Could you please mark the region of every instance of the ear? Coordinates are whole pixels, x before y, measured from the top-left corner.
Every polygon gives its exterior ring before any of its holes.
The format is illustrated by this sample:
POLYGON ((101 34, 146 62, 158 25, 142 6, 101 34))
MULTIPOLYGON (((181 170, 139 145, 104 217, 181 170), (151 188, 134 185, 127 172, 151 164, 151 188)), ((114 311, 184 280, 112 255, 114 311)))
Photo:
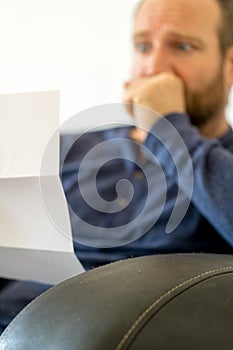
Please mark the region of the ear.
POLYGON ((226 82, 228 87, 230 88, 233 84, 233 45, 231 45, 227 50, 225 54, 225 70, 224 68, 225 80, 226 82))

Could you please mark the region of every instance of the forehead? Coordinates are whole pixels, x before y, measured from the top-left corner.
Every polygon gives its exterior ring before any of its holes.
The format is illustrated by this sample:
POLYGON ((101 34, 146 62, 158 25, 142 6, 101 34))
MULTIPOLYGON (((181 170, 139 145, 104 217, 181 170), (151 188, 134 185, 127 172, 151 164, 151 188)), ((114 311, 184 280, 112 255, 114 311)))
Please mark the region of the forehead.
POLYGON ((216 34, 221 22, 221 10, 216 0, 145 0, 139 8, 135 17, 134 26, 135 31, 157 31, 161 29, 173 29, 186 32, 189 34, 193 34, 194 32, 207 36, 214 33, 216 34))

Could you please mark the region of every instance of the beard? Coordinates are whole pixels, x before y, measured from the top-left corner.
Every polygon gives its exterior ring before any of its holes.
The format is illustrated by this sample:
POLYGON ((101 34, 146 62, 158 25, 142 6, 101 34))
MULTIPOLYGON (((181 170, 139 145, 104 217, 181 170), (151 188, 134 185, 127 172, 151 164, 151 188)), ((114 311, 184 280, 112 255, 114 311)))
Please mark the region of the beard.
POLYGON ((186 87, 185 93, 186 109, 187 113, 190 118, 192 124, 198 127, 202 126, 206 124, 211 120, 216 119, 225 107, 227 102, 224 82, 222 65, 214 78, 208 86, 204 90, 196 92, 190 92, 186 87))

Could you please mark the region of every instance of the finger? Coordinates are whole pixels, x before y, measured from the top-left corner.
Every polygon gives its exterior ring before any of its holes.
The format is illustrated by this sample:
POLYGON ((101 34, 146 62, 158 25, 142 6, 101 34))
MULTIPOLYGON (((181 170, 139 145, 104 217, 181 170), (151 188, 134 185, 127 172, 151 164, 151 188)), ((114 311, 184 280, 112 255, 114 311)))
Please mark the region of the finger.
POLYGON ((133 106, 133 96, 131 92, 125 91, 124 95, 123 96, 123 102, 126 109, 128 113, 131 117, 134 117, 133 106))

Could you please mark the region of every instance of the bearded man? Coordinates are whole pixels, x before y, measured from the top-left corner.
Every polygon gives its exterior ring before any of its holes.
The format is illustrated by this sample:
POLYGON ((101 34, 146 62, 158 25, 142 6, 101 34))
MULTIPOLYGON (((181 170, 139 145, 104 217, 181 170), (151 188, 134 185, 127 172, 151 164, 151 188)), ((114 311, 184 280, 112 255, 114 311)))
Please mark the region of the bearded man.
MULTIPOLYGON (((232 214, 233 174, 233 132, 225 119, 225 110, 233 80, 233 0, 143 0, 137 7, 134 18, 133 42, 134 46, 131 79, 125 83, 123 101, 127 109, 135 121, 136 127, 123 127, 93 132, 83 135, 66 135, 62 138, 61 147, 62 181, 69 207, 76 253, 86 269, 92 268, 121 259, 145 255, 168 253, 199 252, 233 254, 233 218, 232 214), (93 173, 99 197, 95 208, 83 196, 92 200, 97 193, 92 192, 89 180, 93 179, 93 173), (85 156, 93 149, 101 144, 101 151, 88 160, 85 156), (84 158, 84 168, 78 177, 78 170, 84 158), (103 155, 108 161, 102 164, 100 159, 103 155), (63 148, 68 146, 68 150, 63 157, 63 148), (167 191, 162 187, 165 182, 167 191)), ((11 281, 10 285, 5 285, 0 296, 0 314, 3 327, 31 300, 47 287, 11 281)))

